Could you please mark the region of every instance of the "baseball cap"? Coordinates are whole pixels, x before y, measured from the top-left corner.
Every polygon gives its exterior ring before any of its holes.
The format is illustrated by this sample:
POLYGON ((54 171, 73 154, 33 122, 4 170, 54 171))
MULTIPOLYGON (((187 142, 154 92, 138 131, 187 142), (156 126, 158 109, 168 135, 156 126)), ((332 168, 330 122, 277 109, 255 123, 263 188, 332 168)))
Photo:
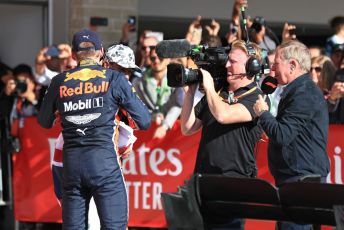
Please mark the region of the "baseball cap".
POLYGON ((117 63, 119 65, 124 68, 134 69, 135 71, 142 72, 142 71, 135 63, 135 56, 133 51, 130 47, 122 45, 123 44, 117 44, 110 47, 106 50, 105 56, 108 61, 111 62, 117 63))
POLYGON ((60 53, 60 50, 55 46, 49 46, 46 52, 45 53, 46 56, 55 57, 59 57, 60 53))
POLYGON ((75 33, 73 37, 72 44, 72 50, 75 52, 80 51, 97 50, 101 50, 102 47, 101 40, 97 33, 89 30, 88 29, 84 29, 80 31, 75 33), (93 43, 94 46, 85 48, 80 47, 80 44, 83 42, 89 42, 93 43))

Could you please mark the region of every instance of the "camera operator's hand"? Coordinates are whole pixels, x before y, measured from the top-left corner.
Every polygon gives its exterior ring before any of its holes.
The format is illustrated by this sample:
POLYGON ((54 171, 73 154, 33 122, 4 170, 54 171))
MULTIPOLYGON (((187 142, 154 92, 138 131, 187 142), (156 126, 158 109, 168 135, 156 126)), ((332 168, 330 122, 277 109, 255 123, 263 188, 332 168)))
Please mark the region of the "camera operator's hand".
POLYGON ((269 107, 262 95, 258 95, 258 100, 257 98, 255 105, 254 103, 253 109, 256 115, 257 116, 259 117, 263 112, 268 111, 269 111, 269 107))
POLYGON ((212 20, 210 25, 206 25, 205 27, 209 34, 209 35, 216 36, 217 36, 220 29, 220 25, 219 22, 218 22, 213 19, 212 20))
POLYGON ((209 91, 215 91, 214 82, 212 77, 209 72, 203 69, 200 69, 200 70, 202 74, 202 82, 205 93, 207 93, 209 91))
POLYGON ((296 29, 296 26, 291 24, 289 24, 286 22, 285 21, 284 27, 282 33, 282 43, 290 40, 294 40, 296 39, 296 35, 291 32, 296 29))
POLYGON ((329 91, 328 99, 331 101, 335 101, 341 98, 342 96, 343 98, 344 92, 344 82, 335 82, 331 88, 330 93, 329 91))
POLYGON ((184 84, 183 89, 185 93, 186 95, 187 93, 190 94, 194 95, 197 89, 198 85, 199 84, 192 84, 190 85, 185 85, 184 84))

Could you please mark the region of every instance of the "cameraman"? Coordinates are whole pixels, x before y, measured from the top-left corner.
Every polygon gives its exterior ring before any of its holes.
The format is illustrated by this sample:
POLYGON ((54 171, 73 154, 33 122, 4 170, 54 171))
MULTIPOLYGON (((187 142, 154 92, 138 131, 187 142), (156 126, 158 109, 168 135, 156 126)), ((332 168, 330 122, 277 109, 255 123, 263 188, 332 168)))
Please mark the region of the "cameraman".
MULTIPOLYGON (((253 77, 248 77, 245 69, 245 65, 250 56, 249 55, 245 42, 241 40, 237 40, 232 43, 232 47, 226 64, 228 88, 224 88, 218 92, 215 91, 213 79, 209 72, 201 69, 203 77, 203 84, 205 95, 197 105, 193 108, 193 99, 197 88, 197 84, 190 85, 183 88, 186 92, 181 114, 181 127, 183 135, 191 135, 202 128, 202 133, 194 173, 217 174, 233 177, 252 178, 256 177, 257 170, 254 155, 254 149, 261 136, 262 132, 254 121, 254 112, 252 108, 258 96, 263 93, 257 88, 253 77)), ((244 219, 235 219, 225 220, 220 224, 214 224, 210 218, 204 220, 206 224, 210 229, 243 229, 244 219)), ((260 48, 255 44, 252 45, 259 60, 260 58, 260 48)), ((211 215, 205 215, 206 218, 211 215)))

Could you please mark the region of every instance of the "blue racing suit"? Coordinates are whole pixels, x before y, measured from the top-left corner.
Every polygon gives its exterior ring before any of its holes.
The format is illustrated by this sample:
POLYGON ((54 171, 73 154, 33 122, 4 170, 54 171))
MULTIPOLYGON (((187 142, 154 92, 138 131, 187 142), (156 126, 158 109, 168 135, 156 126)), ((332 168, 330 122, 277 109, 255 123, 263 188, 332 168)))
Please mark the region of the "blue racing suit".
POLYGON ((127 195, 114 140, 116 128, 115 116, 121 106, 127 111, 140 129, 148 129, 151 121, 150 114, 143 102, 138 98, 133 88, 122 73, 109 69, 104 68, 93 61, 83 60, 77 68, 60 74, 53 78, 45 96, 38 117, 39 124, 46 128, 51 128, 55 119, 55 112, 58 111, 61 117, 62 131, 64 140, 63 155, 63 178, 64 176, 62 207, 63 229, 87 229, 85 225, 88 211, 89 200, 93 196, 97 207, 102 229, 114 229, 118 230, 125 229, 128 221, 128 212, 127 195))

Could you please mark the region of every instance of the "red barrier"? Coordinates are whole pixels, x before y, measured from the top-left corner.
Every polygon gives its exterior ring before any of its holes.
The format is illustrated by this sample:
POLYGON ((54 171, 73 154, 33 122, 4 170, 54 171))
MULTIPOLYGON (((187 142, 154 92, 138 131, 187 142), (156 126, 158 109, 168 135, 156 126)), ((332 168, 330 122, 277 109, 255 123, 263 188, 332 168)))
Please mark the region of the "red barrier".
POLYGON ((24 127, 20 129, 19 134, 21 145, 21 151, 18 153, 13 155, 13 181, 14 203, 15 219, 23 221, 62 222, 61 217, 62 213, 54 195, 53 184, 50 164, 50 160, 53 152, 56 139, 60 131, 60 127, 48 130, 40 127, 35 117, 31 117, 29 118, 25 118, 24 127))
MULTIPOLYGON (((179 122, 169 131, 164 139, 152 139, 154 127, 147 131, 135 132, 138 139, 134 146, 134 154, 124 161, 123 168, 129 196, 129 203, 130 211, 129 226, 154 227, 165 227, 166 223, 160 197, 160 192, 175 192, 178 186, 183 184, 192 174, 200 136, 200 132, 194 135, 186 137, 181 134, 179 122)), ((13 156, 14 166, 13 184, 14 188, 15 219, 23 221, 52 222, 61 222, 61 209, 57 203, 54 195, 52 179, 50 168, 50 162, 56 139, 60 130, 60 126, 47 130, 40 127, 35 118, 25 118, 25 127, 19 131, 22 147, 21 152, 13 156)), ((329 178, 329 182, 342 184, 342 177, 343 173, 342 164, 343 157, 341 151, 343 144, 340 139, 344 130, 343 126, 331 125, 328 147, 328 152, 331 163, 331 172, 329 178)), ((273 182, 267 166, 267 142, 261 141, 258 146, 256 153, 258 168, 258 177, 273 182)), ((248 221, 246 229, 273 229, 273 222, 267 221, 248 221), (257 224, 264 225, 264 227, 258 227, 257 224)))

